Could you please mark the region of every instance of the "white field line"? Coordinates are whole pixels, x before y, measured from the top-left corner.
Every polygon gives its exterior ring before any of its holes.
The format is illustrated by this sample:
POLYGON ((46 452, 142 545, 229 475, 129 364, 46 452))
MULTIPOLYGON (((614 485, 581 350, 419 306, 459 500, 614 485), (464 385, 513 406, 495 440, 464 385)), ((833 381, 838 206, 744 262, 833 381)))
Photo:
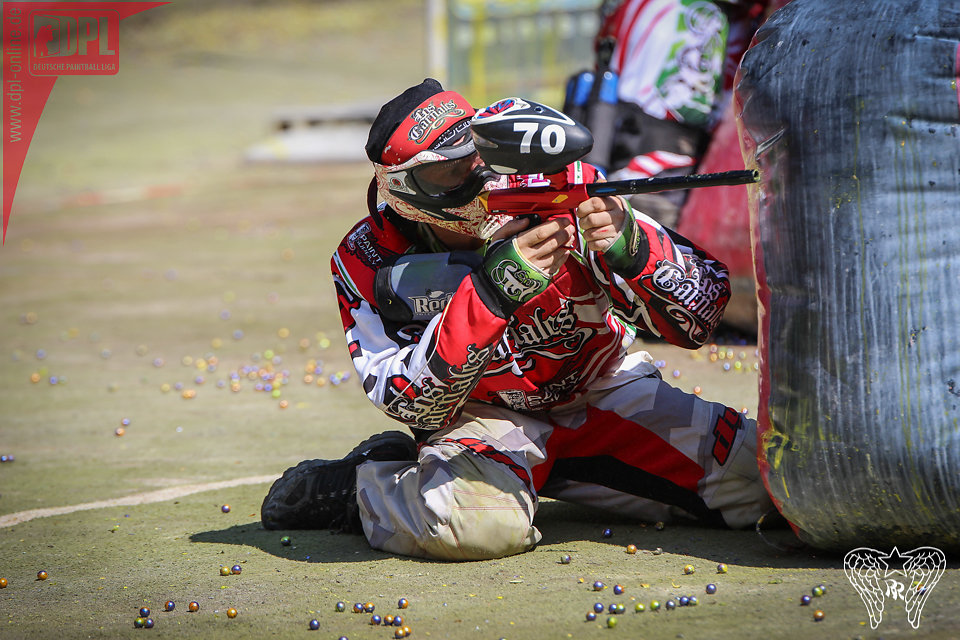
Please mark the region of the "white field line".
POLYGON ((69 514, 80 511, 122 506, 131 506, 165 501, 196 493, 234 487, 244 485, 266 483, 276 480, 277 475, 263 475, 203 484, 192 484, 173 487, 106 500, 59 507, 35 509, 0 516, 0 528, 8 527, 26 522, 37 518, 69 514))

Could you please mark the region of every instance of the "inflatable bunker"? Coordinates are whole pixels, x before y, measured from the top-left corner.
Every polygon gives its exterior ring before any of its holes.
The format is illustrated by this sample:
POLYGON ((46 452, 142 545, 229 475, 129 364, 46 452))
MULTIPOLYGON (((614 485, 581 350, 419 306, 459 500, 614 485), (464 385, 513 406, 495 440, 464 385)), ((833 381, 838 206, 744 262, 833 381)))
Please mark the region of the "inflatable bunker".
POLYGON ((762 172, 762 183, 751 187, 751 236, 758 293, 761 366, 758 457, 769 493, 801 539, 814 547, 839 551, 867 545, 885 549, 923 545, 960 549, 960 97, 960 4, 954 0, 794 0, 770 16, 743 57, 734 94, 745 164, 762 172))

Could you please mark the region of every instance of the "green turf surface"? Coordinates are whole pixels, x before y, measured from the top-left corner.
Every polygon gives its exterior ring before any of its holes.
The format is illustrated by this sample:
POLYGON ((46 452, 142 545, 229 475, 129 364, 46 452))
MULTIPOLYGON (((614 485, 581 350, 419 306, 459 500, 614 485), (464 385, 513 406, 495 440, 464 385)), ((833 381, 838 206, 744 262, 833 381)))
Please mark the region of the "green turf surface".
MULTIPOLYGON (((329 376, 351 371, 329 278, 329 256, 343 234, 362 213, 370 169, 364 165, 271 167, 242 164, 242 150, 269 134, 269 117, 275 106, 363 101, 390 95, 423 77, 422 5, 406 2, 294 3, 224 10, 224 3, 182 2, 124 22, 120 74, 114 78, 59 78, 28 156, 0 264, 0 454, 16 455, 0 468, 0 576, 0 638, 232 637, 390 638, 391 631, 367 625, 368 616, 334 612, 334 603, 375 602, 378 614, 395 613, 398 597, 411 600, 405 616, 416 638, 848 638, 955 637, 960 577, 954 561, 927 603, 919 631, 911 630, 901 607, 890 603, 878 631, 870 631, 863 605, 842 574, 841 558, 809 551, 785 552, 772 545, 791 541, 787 532, 772 532, 767 543, 754 533, 673 526, 663 529, 547 500, 537 519, 545 539, 533 552, 501 560, 457 564, 421 561, 372 551, 361 537, 294 531, 290 547, 259 525, 259 505, 270 483, 234 484, 275 475, 306 457, 338 457, 369 434, 397 426, 370 407, 354 378, 335 385, 329 376), (257 389, 247 376, 232 391, 230 374, 268 366, 290 373, 279 397, 257 389), (634 604, 685 594, 699 596, 697 608, 633 614, 634 604), (606 629, 606 613, 590 624, 583 616, 596 602, 625 604, 616 629, 606 629), (798 598, 820 582, 829 590, 816 604, 827 613, 819 624, 798 598), (125 199, 118 188, 173 185, 166 197, 125 199), (154 630, 133 629, 136 610, 145 605, 153 609, 154 630), (115 203, 81 206, 91 193, 111 193, 115 203), (220 576, 219 567, 240 563, 241 575, 220 576), (173 613, 160 611, 168 598, 177 602, 173 613), (602 593, 591 591, 595 579, 609 585, 602 593), (715 575, 717 562, 729 564, 728 574, 715 575), (719 585, 713 597, 703 593, 708 582, 719 585), (190 600, 200 602, 200 612, 186 611, 190 600), (318 364, 323 374, 303 379, 318 364), (307 630, 314 617, 322 630, 307 630)), ((679 387, 756 412, 755 345, 729 346, 730 359, 711 361, 709 348, 690 353, 651 343, 646 348, 666 363, 663 373, 679 387)))

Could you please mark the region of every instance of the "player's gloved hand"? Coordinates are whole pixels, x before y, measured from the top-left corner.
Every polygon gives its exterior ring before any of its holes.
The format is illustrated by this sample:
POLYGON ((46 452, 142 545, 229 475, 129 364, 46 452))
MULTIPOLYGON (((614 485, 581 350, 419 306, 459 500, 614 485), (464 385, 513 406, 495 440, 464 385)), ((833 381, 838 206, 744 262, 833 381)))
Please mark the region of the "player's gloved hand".
POLYGON ((610 249, 616 240, 621 234, 621 229, 626 218, 625 211, 626 204, 624 200, 618 197, 592 197, 580 203, 576 210, 576 213, 585 244, 589 250, 599 253, 603 253, 610 249))
POLYGON ((611 270, 626 278, 636 277, 644 267, 649 249, 627 201, 619 197, 593 197, 581 203, 576 210, 583 239, 588 249, 601 254, 611 270))
POLYGON ((545 290, 568 256, 572 240, 576 230, 571 221, 564 218, 556 217, 531 227, 529 220, 513 220, 502 227, 492 238, 486 249, 483 265, 483 272, 499 300, 504 311, 511 314, 522 304, 545 290))

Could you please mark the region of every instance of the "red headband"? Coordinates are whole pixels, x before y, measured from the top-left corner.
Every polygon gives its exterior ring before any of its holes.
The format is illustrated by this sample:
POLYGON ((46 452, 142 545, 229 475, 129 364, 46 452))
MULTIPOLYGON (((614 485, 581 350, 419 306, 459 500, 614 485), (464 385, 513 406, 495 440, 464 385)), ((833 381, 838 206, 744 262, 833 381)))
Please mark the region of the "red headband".
POLYGON ((474 115, 475 109, 459 94, 452 91, 445 91, 432 96, 421 103, 400 124, 388 140, 382 155, 383 163, 387 165, 398 165, 408 160, 421 151, 430 149, 440 136, 453 125, 474 115))

